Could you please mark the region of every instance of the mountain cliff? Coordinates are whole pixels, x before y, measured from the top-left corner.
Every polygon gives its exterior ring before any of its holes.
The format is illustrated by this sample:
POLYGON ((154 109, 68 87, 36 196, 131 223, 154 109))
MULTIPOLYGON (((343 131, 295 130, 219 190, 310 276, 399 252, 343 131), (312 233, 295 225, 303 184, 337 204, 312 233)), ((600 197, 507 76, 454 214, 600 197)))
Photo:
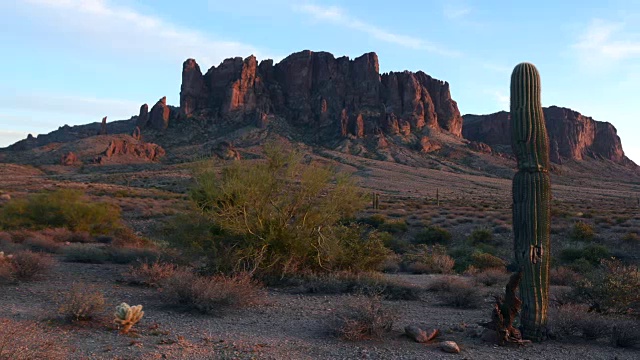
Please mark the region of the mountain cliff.
MULTIPOLYGON (((547 129, 550 141, 550 157, 552 162, 559 164, 566 160, 583 160, 588 158, 609 160, 622 165, 633 165, 632 161, 625 156, 622 146, 615 127, 611 123, 598 121, 567 108, 552 106, 543 109, 547 129)), ((464 115, 463 135, 465 139, 484 143, 492 147, 495 151, 511 153, 510 117, 508 112, 503 111, 487 115, 464 115)))

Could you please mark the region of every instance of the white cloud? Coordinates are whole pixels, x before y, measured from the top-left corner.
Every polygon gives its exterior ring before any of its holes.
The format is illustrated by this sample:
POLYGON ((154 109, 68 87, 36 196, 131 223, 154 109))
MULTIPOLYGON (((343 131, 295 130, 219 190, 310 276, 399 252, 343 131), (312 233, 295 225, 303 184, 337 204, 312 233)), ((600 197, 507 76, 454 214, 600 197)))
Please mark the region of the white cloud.
POLYGON ((462 3, 450 0, 447 0, 443 7, 443 14, 447 19, 454 20, 463 18, 470 14, 472 10, 472 8, 462 3))
POLYGON ((625 22, 614 22, 598 19, 594 19, 588 25, 578 39, 571 47, 577 51, 578 59, 582 65, 590 69, 606 68, 611 67, 624 60, 635 59, 640 59, 640 39, 639 34, 635 34, 629 31, 625 22))
POLYGON ((217 65, 226 58, 253 54, 260 58, 266 58, 265 54, 252 45, 217 38, 209 34, 175 25, 161 18, 140 13, 130 8, 115 6, 107 0, 20 0, 29 7, 29 14, 45 20, 50 30, 64 32, 65 36, 72 35, 74 41, 103 49, 112 49, 122 56, 124 50, 131 56, 149 58, 156 57, 178 61, 182 61, 189 57, 195 58, 201 65, 217 65))
POLYGON ((446 48, 426 40, 411 36, 397 34, 361 20, 348 14, 344 9, 336 6, 321 6, 313 4, 293 5, 293 10, 310 15, 314 20, 329 22, 335 24, 364 33, 378 40, 417 50, 424 50, 436 54, 449 57, 456 57, 461 56, 461 53, 446 48))
POLYGON ((510 111, 510 94, 505 94, 502 90, 488 89, 483 91, 483 93, 493 98, 495 103, 499 109, 495 111, 510 111))

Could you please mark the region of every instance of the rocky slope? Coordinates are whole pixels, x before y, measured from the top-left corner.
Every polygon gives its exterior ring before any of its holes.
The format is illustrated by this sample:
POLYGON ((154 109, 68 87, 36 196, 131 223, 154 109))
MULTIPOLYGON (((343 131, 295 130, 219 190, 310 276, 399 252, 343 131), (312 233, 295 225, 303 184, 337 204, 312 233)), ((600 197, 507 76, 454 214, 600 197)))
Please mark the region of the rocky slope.
MULTIPOLYGON (((588 158, 609 160, 622 165, 635 165, 632 161, 625 156, 620 139, 614 126, 607 122, 598 121, 570 109, 554 106, 543 108, 546 124, 550 140, 550 156, 552 162, 559 164, 566 160, 582 160, 588 158)), ((504 111, 487 115, 464 115, 463 135, 466 139, 484 143, 492 147, 494 151, 511 153, 509 113, 504 111)))

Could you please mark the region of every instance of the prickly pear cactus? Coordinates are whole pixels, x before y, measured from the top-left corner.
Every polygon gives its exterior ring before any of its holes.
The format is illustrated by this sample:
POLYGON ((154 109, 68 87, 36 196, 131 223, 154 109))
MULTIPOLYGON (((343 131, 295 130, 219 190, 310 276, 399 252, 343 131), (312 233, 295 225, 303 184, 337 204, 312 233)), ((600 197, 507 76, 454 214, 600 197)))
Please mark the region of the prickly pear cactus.
POLYGON ((131 327, 141 320, 144 314, 142 310, 142 305, 130 306, 126 303, 123 303, 116 307, 115 318, 114 322, 122 327, 121 332, 126 334, 130 331, 131 327))
POLYGON ((528 63, 521 63, 514 68, 511 79, 511 117, 512 147, 518 163, 518 171, 514 177, 512 190, 513 202, 513 221, 515 260, 522 274, 519 290, 522 306, 520 319, 523 338, 534 341, 542 341, 546 331, 549 291, 550 243, 550 203, 551 197, 549 171, 549 142, 541 102, 540 76, 535 66, 528 63))

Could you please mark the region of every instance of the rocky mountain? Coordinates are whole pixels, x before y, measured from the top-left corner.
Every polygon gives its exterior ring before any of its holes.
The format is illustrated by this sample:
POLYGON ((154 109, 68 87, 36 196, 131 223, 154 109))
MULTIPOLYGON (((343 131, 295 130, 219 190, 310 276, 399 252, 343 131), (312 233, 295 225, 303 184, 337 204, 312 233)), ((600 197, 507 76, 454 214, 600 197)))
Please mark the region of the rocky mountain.
MULTIPOLYGON (((547 129, 550 141, 550 157, 552 162, 559 164, 566 160, 583 160, 588 158, 609 160, 622 165, 636 165, 625 156, 622 146, 615 127, 611 123, 598 121, 567 108, 552 106, 543 109, 547 129)), ((492 114, 486 115, 464 115, 463 137, 469 140, 485 143, 498 152, 511 153, 510 122, 510 116, 508 112, 503 111, 492 114)))
POLYGON ((180 105, 180 115, 186 118, 194 116, 212 117, 232 121, 251 120, 260 126, 265 126, 273 116, 284 118, 292 125, 317 135, 317 139, 329 139, 342 137, 361 138, 367 135, 381 133, 392 135, 426 134, 443 130, 460 138, 462 127, 462 119, 456 103, 451 97, 448 83, 433 78, 422 72, 413 73, 408 71, 380 74, 377 54, 368 53, 352 60, 346 57, 335 58, 332 54, 325 52, 313 52, 308 50, 292 54, 274 65, 272 60, 257 61, 255 57, 227 59, 217 67, 212 67, 203 75, 195 59, 188 59, 183 65, 180 105))
MULTIPOLYGON (((183 64, 179 107, 169 106, 164 96, 150 108, 147 104, 141 105, 139 114, 128 120, 97 123, 71 127, 66 125, 49 134, 26 138, 2 151, 23 151, 59 143, 66 143, 102 134, 132 134, 136 141, 146 140, 159 145, 171 160, 198 155, 216 155, 223 158, 240 158, 239 148, 258 145, 271 134, 326 149, 362 156, 420 166, 455 169, 459 165, 469 166, 478 171, 498 161, 507 174, 510 170, 510 152, 509 113, 503 112, 487 115, 466 115, 463 120, 447 82, 435 79, 421 71, 380 73, 377 54, 368 53, 354 59, 306 50, 291 55, 276 64, 271 60, 258 61, 254 56, 230 58, 203 73, 195 59, 187 59, 183 64)), ((624 154, 616 130, 611 124, 596 121, 569 109, 551 107, 544 110, 551 141, 551 160, 559 164, 564 160, 581 160, 587 158, 606 159, 622 165, 635 166, 624 154)), ((140 148, 126 152, 140 155, 146 161, 160 158, 153 149, 140 148)), ((70 156, 61 162, 72 164, 85 160, 70 156)))

